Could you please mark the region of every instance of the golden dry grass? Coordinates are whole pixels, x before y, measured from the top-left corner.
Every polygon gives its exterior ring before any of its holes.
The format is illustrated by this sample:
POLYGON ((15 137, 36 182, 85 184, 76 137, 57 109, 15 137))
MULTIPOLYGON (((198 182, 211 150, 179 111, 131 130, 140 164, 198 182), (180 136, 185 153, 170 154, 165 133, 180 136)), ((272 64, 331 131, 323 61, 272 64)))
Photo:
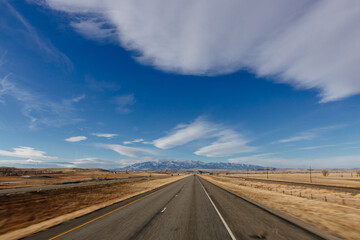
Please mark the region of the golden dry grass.
MULTIPOLYGON (((107 184, 77 187, 64 189, 50 190, 37 193, 37 192, 7 195, 0 196, 0 234, 12 232, 16 234, 17 230, 26 228, 32 225, 41 223, 45 221, 59 217, 80 210, 90 208, 94 211, 99 208, 91 206, 98 206, 102 207, 138 194, 154 189, 158 187, 180 179, 186 177, 185 175, 171 177, 147 180, 136 180, 132 182, 126 182, 107 184)), ((83 214, 90 212, 86 210, 81 212, 83 214)), ((80 214, 75 214, 71 217, 78 217, 80 214)), ((0 235, 0 239, 3 239, 4 235, 0 235)), ((69 221, 69 217, 63 219, 69 221)), ((56 220, 56 224, 60 223, 56 220)), ((47 223, 46 227, 50 227, 47 223)))
POLYGON ((4 168, 0 168, 0 189, 7 189, 42 186, 49 185, 65 184, 69 183, 90 182, 107 180, 121 178, 148 177, 166 177, 170 174, 164 173, 134 172, 116 172, 99 169, 84 169, 68 168, 46 169, 26 169, 4 168), (7 172, 6 169, 10 169, 7 172))
MULTIPOLYGON (((309 170, 305 169, 283 169, 279 170, 273 171, 268 171, 268 175, 265 171, 240 171, 228 172, 229 176, 242 177, 254 178, 259 179, 264 179, 284 181, 289 181, 303 183, 310 183, 310 177, 309 170)), ((323 176, 320 169, 313 169, 311 175, 313 184, 320 184, 336 186, 360 187, 360 176, 358 176, 357 170, 350 170, 352 169, 345 170, 343 169, 339 170, 333 169, 329 169, 329 176, 323 176)), ((218 176, 226 176, 226 173, 219 173, 218 176)))
MULTIPOLYGON (((202 176, 207 180, 215 184, 260 203, 277 210, 284 212, 304 221, 316 227, 346 239, 359 239, 360 233, 360 213, 359 194, 355 195, 351 193, 341 192, 333 190, 309 188, 305 186, 299 186, 278 184, 263 182, 246 181, 240 178, 232 178, 224 176, 202 176), (345 199, 345 202, 341 201, 337 199, 345 199)), ((296 176, 292 176, 291 179, 296 181, 296 176)))

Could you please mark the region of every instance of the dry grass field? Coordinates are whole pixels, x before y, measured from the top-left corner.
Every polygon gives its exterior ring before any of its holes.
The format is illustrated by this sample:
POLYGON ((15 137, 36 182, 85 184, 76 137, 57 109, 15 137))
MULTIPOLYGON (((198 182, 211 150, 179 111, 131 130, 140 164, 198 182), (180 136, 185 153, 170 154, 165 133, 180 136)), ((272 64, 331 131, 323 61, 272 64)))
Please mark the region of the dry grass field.
POLYGON ((230 174, 232 173, 215 174, 215 176, 201 175, 207 180, 224 188, 246 197, 269 207, 286 213, 313 225, 318 228, 327 231, 342 238, 349 239, 359 239, 360 233, 360 187, 359 182, 360 178, 356 176, 356 172, 354 170, 352 176, 350 171, 338 172, 331 172, 328 176, 324 177, 319 171, 313 174, 313 184, 309 184, 309 174, 296 171, 287 171, 268 174, 269 180, 275 180, 277 182, 267 181, 266 173, 242 173, 230 174), (320 186, 322 185, 327 185, 335 187, 320 186))
POLYGON ((0 167, 0 190, 7 189, 42 186, 86 182, 92 182, 117 179, 120 178, 149 177, 168 177, 167 173, 132 172, 116 172, 100 169, 87 169, 67 168, 45 169, 22 169, 16 168, 0 167))
MULTIPOLYGON (((302 169, 287 169, 283 170, 269 171, 267 174, 266 171, 239 171, 230 173, 231 176, 238 177, 261 179, 277 180, 282 181, 287 181, 303 183, 310 183, 310 171, 302 169)), ((321 169, 316 169, 311 171, 311 182, 315 184, 320 184, 336 186, 360 187, 360 170, 327 170, 329 175, 324 176, 321 169)), ((223 173, 219 176, 226 176, 226 173, 223 173)))
POLYGON ((15 194, 0 195, 0 235, 0 239, 15 239, 22 233, 14 230, 25 229, 27 233, 31 233, 35 230, 40 230, 55 224, 59 224, 62 221, 68 220, 98 209, 133 196, 156 188, 187 176, 181 175, 172 176, 169 174, 165 177, 157 178, 153 178, 145 180, 136 180, 128 182, 123 182, 103 184, 59 189, 15 194), (45 222, 49 222, 31 230, 31 226, 35 226, 37 224, 45 222), (1 235, 10 232, 10 235, 1 235), (56 222, 51 220, 56 218, 56 222))

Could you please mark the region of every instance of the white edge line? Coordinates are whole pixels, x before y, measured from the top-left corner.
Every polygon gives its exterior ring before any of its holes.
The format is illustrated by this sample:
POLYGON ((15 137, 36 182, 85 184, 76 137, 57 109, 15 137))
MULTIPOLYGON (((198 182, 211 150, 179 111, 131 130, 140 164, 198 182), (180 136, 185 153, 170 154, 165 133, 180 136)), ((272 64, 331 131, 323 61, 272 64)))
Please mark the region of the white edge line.
POLYGON ((235 236, 234 235, 229 227, 220 213, 214 203, 205 189, 203 185, 200 181, 199 179, 199 182, 201 185, 204 191, 212 204, 216 211, 223 223, 229 234, 232 239, 232 240, 236 240, 235 236))

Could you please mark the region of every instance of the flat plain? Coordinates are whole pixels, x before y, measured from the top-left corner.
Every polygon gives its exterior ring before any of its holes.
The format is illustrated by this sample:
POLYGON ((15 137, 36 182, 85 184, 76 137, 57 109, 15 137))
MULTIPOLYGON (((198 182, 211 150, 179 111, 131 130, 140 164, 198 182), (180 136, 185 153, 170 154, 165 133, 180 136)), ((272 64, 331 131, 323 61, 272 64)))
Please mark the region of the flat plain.
POLYGON ((360 178, 357 174, 357 170, 329 170, 328 176, 324 176, 320 170, 313 170, 310 183, 310 175, 308 170, 282 170, 278 171, 261 172, 257 171, 228 172, 216 173, 214 175, 203 175, 204 179, 240 195, 272 208, 288 214, 312 225, 346 239, 358 239, 360 232, 360 178))
MULTIPOLYGON (((99 184, 75 187, 36 191, 22 193, 6 194, 0 194, 0 235, 3 234, 28 228, 37 224, 50 221, 47 226, 77 217, 131 197, 183 178, 186 175, 177 175, 162 173, 147 173, 143 172, 133 173, 115 173, 101 170, 75 169, 44 169, 40 172, 28 171, 27 174, 30 183, 24 186, 39 186, 53 185, 59 183, 64 184, 64 182, 82 182, 90 177, 92 181, 100 181, 99 184), (106 183, 106 178, 110 181, 116 177, 124 177, 126 175, 134 180, 123 182, 116 182, 106 183)), ((17 178, 20 176, 9 176, 9 178, 17 178)), ((24 187, 21 183, 15 187, 24 187)), ((2 176, 2 180, 7 179, 7 176, 2 176)), ((28 229, 29 233, 33 230, 28 229)))

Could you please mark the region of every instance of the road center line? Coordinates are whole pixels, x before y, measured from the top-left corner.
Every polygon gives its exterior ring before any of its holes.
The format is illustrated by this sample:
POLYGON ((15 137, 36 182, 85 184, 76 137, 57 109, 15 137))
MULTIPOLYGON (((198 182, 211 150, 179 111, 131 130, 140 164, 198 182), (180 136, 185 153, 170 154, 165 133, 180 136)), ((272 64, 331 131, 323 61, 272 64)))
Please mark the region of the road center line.
POLYGON ((165 212, 166 208, 166 206, 161 212, 161 213, 165 212))
POLYGON ((200 181, 199 179, 199 182, 201 185, 204 191, 212 204, 220 218, 228 232, 232 240, 236 240, 235 236, 234 235, 229 227, 222 216, 212 200, 209 195, 205 189, 203 185, 200 181))

